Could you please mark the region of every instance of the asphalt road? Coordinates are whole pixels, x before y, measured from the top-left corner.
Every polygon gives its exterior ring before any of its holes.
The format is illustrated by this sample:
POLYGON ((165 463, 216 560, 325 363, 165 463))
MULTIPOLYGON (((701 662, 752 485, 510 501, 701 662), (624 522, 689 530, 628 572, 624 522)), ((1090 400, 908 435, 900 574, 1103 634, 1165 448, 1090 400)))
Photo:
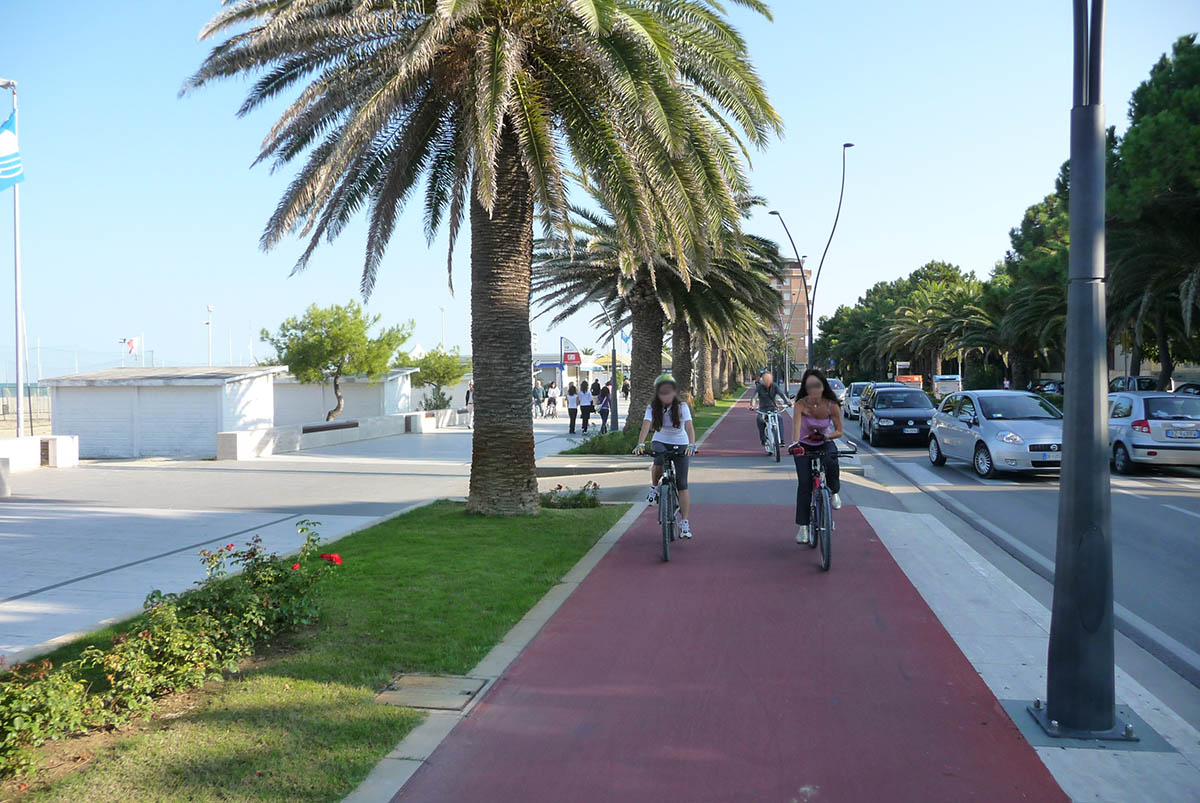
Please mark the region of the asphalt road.
MULTIPOLYGON (((1133 476, 1112 475, 1114 582, 1118 629, 1195 684, 1200 686, 1200 667, 1195 656, 1200 652, 1200 471, 1190 468, 1147 470, 1133 476)), ((1057 473, 1000 474, 994 479, 980 479, 968 464, 952 461, 941 467, 930 465, 924 444, 886 445, 873 450, 858 438, 858 421, 847 421, 846 431, 866 451, 873 451, 888 459, 909 480, 1007 549, 1038 573, 1047 577, 1054 558, 1057 524, 1059 483, 1057 473)))

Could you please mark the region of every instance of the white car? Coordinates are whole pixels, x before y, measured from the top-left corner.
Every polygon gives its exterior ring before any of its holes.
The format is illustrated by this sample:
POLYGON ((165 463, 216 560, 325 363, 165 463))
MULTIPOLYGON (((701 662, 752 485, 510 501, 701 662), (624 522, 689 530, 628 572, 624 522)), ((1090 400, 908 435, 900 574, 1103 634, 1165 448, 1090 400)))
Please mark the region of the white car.
POLYGON ((1109 394, 1109 438, 1113 468, 1120 474, 1132 473, 1139 464, 1200 466, 1200 397, 1155 391, 1151 392, 1124 392, 1109 394))
POLYGON ((1007 390, 976 390, 952 394, 946 397, 932 419, 928 445, 929 459, 933 465, 941 466, 948 458, 970 462, 978 475, 986 478, 998 471, 1035 471, 1056 470, 1061 467, 1062 445, 1062 413, 1047 400, 1030 392, 1007 390))
POLYGON ((853 382, 847 388, 842 400, 843 416, 849 419, 858 419, 860 411, 860 403, 861 395, 870 382, 853 382))

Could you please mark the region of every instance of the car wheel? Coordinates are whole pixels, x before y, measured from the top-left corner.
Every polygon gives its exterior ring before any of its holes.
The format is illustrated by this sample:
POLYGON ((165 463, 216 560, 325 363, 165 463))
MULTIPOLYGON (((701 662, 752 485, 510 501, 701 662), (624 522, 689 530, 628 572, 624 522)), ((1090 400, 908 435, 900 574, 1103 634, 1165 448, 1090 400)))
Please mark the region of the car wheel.
POLYGON ((976 448, 974 454, 973 465, 976 472, 981 478, 992 478, 995 474, 995 468, 994 463, 989 451, 985 445, 979 444, 976 448))
POLYGON ((946 457, 941 451, 939 443, 935 435, 929 439, 928 452, 930 462, 936 466, 943 466, 946 462, 946 457))
POLYGON ((1129 454, 1125 446, 1118 442, 1114 447, 1113 452, 1113 467, 1118 474, 1127 475, 1135 472, 1136 467, 1129 454))
POLYGON ((873 427, 867 429, 867 442, 870 446, 874 447, 878 445, 878 438, 873 427))

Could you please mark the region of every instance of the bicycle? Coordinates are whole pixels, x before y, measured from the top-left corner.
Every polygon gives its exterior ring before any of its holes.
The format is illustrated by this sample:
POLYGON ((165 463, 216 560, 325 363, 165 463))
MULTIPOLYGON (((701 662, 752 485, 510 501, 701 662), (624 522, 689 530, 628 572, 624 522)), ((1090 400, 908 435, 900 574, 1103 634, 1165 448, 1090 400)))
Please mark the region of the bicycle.
MULTIPOLYGON (((675 527, 679 512, 678 494, 674 461, 669 458, 675 455, 686 455, 689 447, 667 444, 662 444, 665 450, 661 453, 664 457, 663 473, 658 488, 658 518, 661 526, 662 546, 662 560, 669 563, 670 557, 670 545, 675 539, 675 527)), ((645 453, 644 446, 639 446, 641 453, 645 453)), ((657 453, 650 452, 652 456, 657 456, 657 453)))
POLYGON ((763 415, 766 419, 764 431, 768 444, 772 447, 776 462, 780 462, 783 446, 782 428, 779 415, 780 407, 769 410, 761 410, 754 408, 755 415, 763 415))
POLYGON ((808 545, 811 549, 820 546, 820 566, 823 571, 829 571, 831 563, 832 533, 834 529, 832 502, 832 495, 827 486, 824 459, 828 457, 851 456, 857 454, 857 447, 851 450, 836 450, 832 453, 823 451, 809 456, 803 443, 795 442, 788 447, 789 454, 796 456, 807 456, 811 458, 813 488, 810 505, 810 528, 811 534, 808 545))

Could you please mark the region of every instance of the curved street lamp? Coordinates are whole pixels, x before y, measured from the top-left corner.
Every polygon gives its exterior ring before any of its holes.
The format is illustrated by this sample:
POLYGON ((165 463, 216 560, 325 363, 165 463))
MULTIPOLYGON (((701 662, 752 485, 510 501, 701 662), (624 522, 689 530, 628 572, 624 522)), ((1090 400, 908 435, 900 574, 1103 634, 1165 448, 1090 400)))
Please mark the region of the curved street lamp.
MULTIPOLYGON (((804 257, 800 256, 782 214, 776 210, 771 210, 769 214, 778 217, 790 242, 796 261, 800 265, 802 283, 807 314, 807 359, 811 368, 813 347, 813 330, 816 294, 822 267, 837 227, 844 197, 846 170, 846 151, 855 145, 851 142, 845 142, 842 147, 842 172, 838 203, 832 228, 814 278, 814 283, 810 294, 804 269, 804 257)), ((790 341, 791 324, 799 299, 797 298, 788 317, 785 331, 788 335, 785 339, 785 390, 790 374, 790 362, 787 358, 787 348, 790 341)))

